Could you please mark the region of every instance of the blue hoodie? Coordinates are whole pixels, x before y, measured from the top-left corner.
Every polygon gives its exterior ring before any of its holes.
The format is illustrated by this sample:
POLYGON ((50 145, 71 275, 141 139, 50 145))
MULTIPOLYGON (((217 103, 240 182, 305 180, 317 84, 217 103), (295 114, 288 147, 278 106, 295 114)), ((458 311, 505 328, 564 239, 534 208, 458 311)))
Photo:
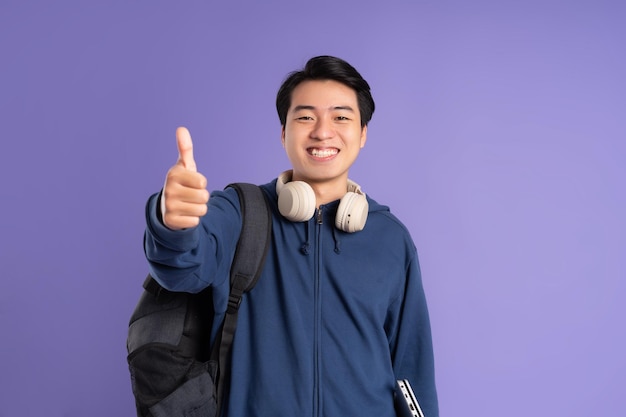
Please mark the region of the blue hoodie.
MULTIPOLYGON (((272 243, 262 275, 253 290, 245 296, 240 308, 236 335, 233 345, 230 387, 227 387, 223 415, 231 417, 304 417, 394 417, 393 392, 396 379, 409 379, 426 417, 438 417, 438 407, 434 376, 433 351, 428 313, 415 246, 406 228, 388 209, 368 197, 369 212, 365 228, 357 233, 345 233, 334 227, 334 220, 338 201, 322 206, 308 222, 294 223, 279 215, 274 181, 261 187, 269 198, 273 217, 272 243)), ((147 205, 147 226, 144 243, 152 274, 161 285, 170 290, 193 292, 212 286, 215 308, 218 314, 214 324, 213 336, 226 309, 229 287, 229 271, 241 227, 241 213, 236 190, 228 189, 211 193, 208 211, 197 228, 173 232, 164 226, 158 217, 158 194, 151 197, 147 205)))

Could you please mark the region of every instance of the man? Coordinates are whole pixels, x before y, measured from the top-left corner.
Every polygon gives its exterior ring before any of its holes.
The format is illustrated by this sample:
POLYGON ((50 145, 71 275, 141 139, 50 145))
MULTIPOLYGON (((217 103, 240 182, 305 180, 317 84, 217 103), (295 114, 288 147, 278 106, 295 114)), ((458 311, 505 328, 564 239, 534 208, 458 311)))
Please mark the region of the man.
MULTIPOLYGON (((280 88, 276 102, 282 127, 281 140, 293 168, 263 187, 272 208, 272 245, 262 274, 254 289, 246 295, 240 308, 237 332, 233 346, 230 386, 226 390, 223 415, 231 417, 271 416, 394 417, 393 390, 397 379, 408 378, 427 417, 438 416, 430 326, 416 250, 407 230, 385 207, 365 196, 357 185, 348 179, 348 172, 367 140, 367 126, 375 108, 368 84, 352 66, 338 58, 323 56, 311 59, 303 70, 291 73, 280 88)), ((230 265, 241 228, 241 212, 235 190, 216 191, 209 197, 206 178, 196 170, 190 133, 183 127, 176 131, 179 159, 169 171, 162 192, 151 197, 147 206, 146 254, 153 275, 161 285, 171 290, 197 292, 212 285, 217 316, 213 336, 227 306, 230 265)))

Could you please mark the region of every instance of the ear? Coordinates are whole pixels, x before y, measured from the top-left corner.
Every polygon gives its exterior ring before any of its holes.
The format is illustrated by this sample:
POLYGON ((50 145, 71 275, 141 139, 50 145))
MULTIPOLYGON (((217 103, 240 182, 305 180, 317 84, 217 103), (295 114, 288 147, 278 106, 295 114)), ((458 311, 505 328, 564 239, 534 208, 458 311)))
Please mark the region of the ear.
POLYGON ((283 147, 285 147, 285 127, 286 126, 282 125, 281 130, 281 142, 283 147))
POLYGON ((363 148, 365 145, 367 138, 367 125, 365 125, 362 129, 360 141, 360 148, 363 148))

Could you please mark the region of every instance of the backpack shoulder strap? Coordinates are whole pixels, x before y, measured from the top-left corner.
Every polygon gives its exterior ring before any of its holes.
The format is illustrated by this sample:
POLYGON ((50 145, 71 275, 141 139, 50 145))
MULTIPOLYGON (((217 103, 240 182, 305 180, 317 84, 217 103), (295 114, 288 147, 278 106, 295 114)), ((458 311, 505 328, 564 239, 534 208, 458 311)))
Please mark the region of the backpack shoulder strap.
POLYGON ((225 382, 228 377, 228 363, 230 351, 236 328, 239 305, 245 292, 251 291, 261 274, 267 253, 270 246, 272 216, 264 192, 256 185, 245 183, 235 183, 228 186, 234 188, 238 192, 242 216, 242 228, 231 267, 230 276, 230 292, 228 306, 221 331, 212 349, 212 358, 218 361, 218 372, 216 380, 217 392, 218 414, 221 406, 225 382))
POLYGON ((259 277, 270 245, 271 231, 271 213, 264 192, 256 185, 244 183, 236 183, 228 185, 238 191, 242 215, 242 228, 231 267, 231 293, 229 299, 228 310, 237 310, 243 294, 253 288, 259 277))

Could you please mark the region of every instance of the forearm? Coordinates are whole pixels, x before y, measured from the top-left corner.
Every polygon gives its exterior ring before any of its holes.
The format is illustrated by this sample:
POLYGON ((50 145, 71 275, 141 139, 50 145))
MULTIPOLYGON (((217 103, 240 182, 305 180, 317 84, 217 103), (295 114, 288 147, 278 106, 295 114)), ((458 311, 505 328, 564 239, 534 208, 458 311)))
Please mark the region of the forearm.
POLYGON ((224 265, 229 265, 231 255, 239 232, 237 220, 239 207, 224 192, 220 192, 218 197, 210 201, 207 215, 203 217, 199 226, 189 229, 173 231, 167 228, 160 219, 159 206, 159 194, 153 195, 148 201, 146 207, 146 229, 144 237, 144 251, 149 264, 151 275, 164 287, 173 291, 198 292, 212 284, 213 280, 224 275, 224 265))
POLYGON ((400 313, 396 343, 394 351, 394 367, 397 379, 409 379, 417 398, 424 411, 426 417, 438 417, 438 400, 435 380, 434 355, 429 315, 418 263, 416 257, 409 268, 407 285, 400 313))

